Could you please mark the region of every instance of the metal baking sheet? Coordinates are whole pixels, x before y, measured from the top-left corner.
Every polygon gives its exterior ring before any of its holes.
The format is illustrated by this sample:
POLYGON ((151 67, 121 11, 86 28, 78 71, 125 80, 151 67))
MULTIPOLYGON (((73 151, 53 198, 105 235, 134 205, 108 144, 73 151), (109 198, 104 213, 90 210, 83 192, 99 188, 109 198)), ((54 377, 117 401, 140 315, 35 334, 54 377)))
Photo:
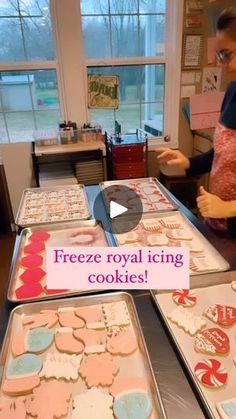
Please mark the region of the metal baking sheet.
MULTIPOLYGON (((107 199, 105 189, 108 187, 119 185, 128 187, 134 190, 137 194, 142 193, 142 188, 146 188, 150 187, 154 188, 154 193, 149 194, 145 194, 147 198, 146 206, 143 207, 143 213, 156 212, 163 212, 167 211, 176 210, 179 206, 177 202, 164 186, 154 177, 150 177, 148 178, 144 178, 130 179, 110 181, 106 181, 99 184, 102 190, 105 204, 107 210, 109 213, 109 205, 110 201, 107 199), (155 195, 155 190, 159 193, 160 197, 160 201, 154 202, 149 197, 155 195)), ((122 198, 122 205, 126 206, 123 202, 125 201, 122 198)), ((144 203, 141 197, 142 205, 144 203)), ((129 205, 127 201, 127 208, 129 205)))
MULTIPOLYGON (((0 384, 2 389, 2 384, 5 377, 5 373, 8 363, 12 359, 11 346, 10 344, 15 333, 22 329, 22 321, 25 316, 36 314, 43 310, 56 310, 68 307, 73 308, 93 306, 101 306, 103 304, 121 302, 126 303, 130 319, 130 324, 129 326, 136 336, 138 344, 138 349, 131 355, 114 356, 119 366, 119 371, 114 380, 115 383, 116 378, 142 377, 146 380, 149 394, 152 400, 152 413, 149 419, 167 419, 161 398, 158 386, 155 380, 154 374, 139 320, 131 294, 120 292, 105 294, 101 294, 94 296, 81 297, 34 303, 21 305, 15 308, 11 313, 0 356, 0 364, 2 371, 2 376, 0 376, 0 384)), ((86 392, 86 386, 80 376, 76 382, 69 382, 68 386, 72 388, 72 398, 76 395, 86 392)), ((38 355, 44 362, 47 352, 51 352, 61 354, 56 348, 54 343, 49 349, 38 355)), ((9 399, 13 401, 17 399, 5 396, 2 392, 0 398, 2 402, 9 399)), ((72 401, 71 399, 68 415, 65 417, 68 419, 71 417, 72 409, 72 401)), ((102 390, 107 393, 109 388, 105 387, 102 390)), ((59 323, 53 326, 58 327, 59 323)))
MULTIPOLYGON (((20 260, 22 256, 27 256, 24 253, 24 246, 30 243, 29 236, 36 231, 45 231, 50 234, 50 238, 45 242, 45 246, 89 246, 99 246, 104 247, 112 245, 111 239, 108 233, 105 233, 101 225, 101 223, 95 220, 87 220, 83 221, 54 224, 46 224, 39 227, 29 227, 22 230, 20 236, 16 241, 15 245, 14 254, 10 271, 9 284, 7 296, 8 300, 15 303, 19 303, 33 301, 37 301, 71 295, 82 294, 92 292, 90 289, 86 290, 70 290, 66 292, 47 294, 45 292, 37 297, 18 299, 14 291, 19 287, 23 285, 23 283, 19 277, 24 272, 24 268, 20 264, 20 260), (78 242, 78 238, 82 233, 85 234, 94 236, 94 242, 88 242, 83 244, 78 242)), ((42 254, 43 258, 43 263, 40 267, 46 272, 44 254, 42 254)), ((46 277, 44 277, 41 283, 44 289, 46 277)))
MULTIPOLYGON (((51 187, 28 188, 23 191, 19 207, 16 215, 15 222, 16 226, 25 227, 33 225, 39 225, 47 223, 54 223, 89 219, 91 215, 84 185, 80 184, 76 185, 67 185, 51 187), (70 191, 74 190, 81 193, 82 197, 82 204, 85 208, 77 209, 70 209, 72 214, 74 210, 74 215, 70 214, 68 204, 68 202, 64 196, 61 197, 61 203, 59 202, 53 203, 53 197, 50 203, 45 202, 46 200, 46 195, 53 192, 58 193, 65 191, 70 191), (35 194, 33 199, 37 201, 36 207, 40 211, 38 203, 41 194, 42 200, 41 208, 41 213, 37 212, 35 217, 35 219, 33 215, 24 218, 25 212, 25 202, 27 197, 30 193, 35 194), (51 215, 52 215, 52 219, 49 218, 48 209, 47 205, 55 206, 55 210, 60 205, 64 206, 64 210, 59 211, 57 212, 62 214, 60 219, 56 219, 55 215, 55 211, 52 210, 51 215)), ((78 201, 74 201, 74 205, 78 204, 78 201)))
MULTIPOLYGON (((208 414, 211 419, 222 419, 215 404, 235 397, 235 367, 234 365, 236 357, 235 334, 235 326, 224 328, 205 317, 206 325, 204 329, 217 327, 225 331, 229 338, 231 343, 231 349, 229 355, 210 355, 194 351, 194 337, 192 337, 167 318, 168 314, 177 306, 172 299, 172 292, 168 291, 151 290, 153 300, 164 321, 169 333, 183 360, 188 375, 191 379, 193 384, 197 390, 200 397, 208 414), (226 369, 228 373, 228 379, 225 386, 218 389, 211 389, 201 385, 195 376, 194 372, 194 368, 197 362, 210 358, 214 358, 220 361, 226 369)), ((236 280, 236 271, 213 274, 209 274, 191 278, 191 289, 197 297, 197 303, 191 308, 185 308, 200 317, 203 313, 203 310, 214 304, 221 304, 236 307, 236 292, 231 288, 231 283, 236 280)))
MULTIPOLYGON (((179 247, 189 246, 193 246, 192 249, 196 248, 201 251, 192 251, 190 247, 190 275, 196 275, 205 274, 211 272, 217 272, 229 270, 229 264, 222 256, 198 230, 188 219, 185 215, 178 211, 172 212, 144 214, 136 228, 130 232, 122 234, 117 234, 113 230, 113 234, 116 245, 119 246, 126 240, 128 241, 122 246, 131 246, 132 244, 135 246, 149 246, 153 245, 179 247), (151 241, 150 237, 156 236, 157 238, 160 233, 166 237, 166 233, 167 233, 177 229, 172 228, 176 224, 172 220, 176 220, 179 225, 189 232, 192 236, 192 240, 178 240, 169 238, 167 243, 151 244, 151 241), (153 222, 159 226, 159 221, 163 220, 166 225, 173 226, 168 229, 160 224, 161 232, 156 231, 150 227, 150 231, 147 231, 142 225, 142 221, 153 222), (132 233, 137 234, 136 238, 132 237, 132 233), (195 264, 199 262, 198 266, 195 264)), ((122 228, 124 228, 125 218, 123 215, 122 220, 122 228)), ((127 216, 126 219, 128 224, 131 217, 127 216)), ((116 222, 116 226, 119 232, 119 225, 117 220, 116 222)))

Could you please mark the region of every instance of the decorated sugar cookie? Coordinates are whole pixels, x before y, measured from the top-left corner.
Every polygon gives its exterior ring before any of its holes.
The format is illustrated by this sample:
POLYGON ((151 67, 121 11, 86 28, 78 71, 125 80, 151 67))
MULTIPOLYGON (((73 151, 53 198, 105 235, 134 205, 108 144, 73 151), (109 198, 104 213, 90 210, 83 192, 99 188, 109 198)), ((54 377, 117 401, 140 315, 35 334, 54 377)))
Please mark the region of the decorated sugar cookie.
POLYGON ((122 393, 118 396, 115 399, 113 407, 113 410, 117 419, 149 419, 152 411, 152 404, 151 400, 149 396, 146 392, 138 391, 127 393, 122 393))
POLYGON ((119 367, 114 357, 108 353, 104 353, 100 354, 91 354, 83 358, 79 372, 82 378, 85 379, 87 386, 90 388, 94 386, 110 386, 119 370, 119 367))
POLYGON ((196 272, 201 272, 214 271, 219 269, 219 266, 216 260, 212 258, 206 257, 200 256, 202 257, 191 257, 190 260, 190 267, 191 271, 196 272))
POLYGON ((23 378, 37 375, 40 371, 42 367, 42 361, 39 356, 32 354, 23 354, 11 360, 8 365, 6 371, 6 378, 12 379, 21 377, 23 378))
POLYGON ((42 280, 46 274, 46 273, 43 269, 39 268, 34 268, 32 269, 26 269, 19 277, 23 283, 24 282, 26 284, 31 283, 38 282, 42 280))
POLYGON ((236 397, 234 398, 222 401, 216 404, 216 406, 221 418, 224 419, 235 419, 236 417, 236 397))
POLYGON ((64 417, 67 415, 69 407, 69 403, 71 396, 71 392, 68 384, 64 383, 60 381, 53 380, 48 382, 42 382, 41 385, 33 390, 33 395, 29 399, 27 403, 27 413, 34 417, 38 419, 51 419, 64 417))
POLYGON ((44 293, 44 291, 42 286, 40 283, 36 282, 37 283, 28 283, 21 286, 15 290, 16 297, 20 300, 38 297, 39 296, 44 293))
POLYGON ((54 378, 58 379, 62 378, 67 381, 74 380, 78 380, 79 373, 78 373, 82 357, 82 355, 70 355, 59 353, 60 354, 54 353, 47 353, 46 359, 44 362, 42 371, 40 373, 40 377, 43 377, 47 379, 54 378))
POLYGON ((184 307, 191 307, 196 304, 197 298, 190 290, 177 290, 173 292, 172 297, 173 300, 176 304, 181 305, 184 307))
POLYGON ((50 234, 42 230, 39 230, 31 234, 31 236, 29 238, 30 241, 33 242, 42 242, 46 241, 50 238, 50 234))
POLYGON ((221 362, 215 359, 207 359, 197 363, 195 367, 195 374, 199 382, 204 385, 211 388, 218 389, 225 385, 226 382, 228 377, 228 374, 221 362))
POLYGON ((11 345, 13 356, 17 356, 27 352, 38 353, 42 352, 48 348, 52 343, 54 339, 54 331, 45 327, 40 327, 30 330, 21 330, 13 336, 11 345))
POLYGON ((62 352, 70 354, 80 354, 83 352, 84 348, 84 344, 76 339, 73 334, 73 328, 66 327, 62 327, 60 328, 56 328, 55 331, 55 344, 57 349, 61 352, 62 352))
POLYGON ((141 222, 142 227, 147 231, 161 232, 163 229, 161 225, 160 224, 158 219, 143 219, 141 222))
POLYGON ((119 302, 107 303, 102 305, 106 326, 108 327, 117 325, 118 326, 126 325, 130 324, 130 319, 128 309, 126 302, 122 301, 117 301, 119 302))
POLYGON ((20 397, 14 400, 15 401, 8 400, 4 402, 0 402, 0 419, 25 419, 26 417, 25 397, 20 397))
POLYGON ((148 235, 147 240, 147 242, 149 246, 164 246, 168 245, 169 240, 167 236, 164 234, 163 234, 159 233, 161 234, 156 234, 148 235))
POLYGON ((35 328, 44 326, 48 328, 55 326, 58 321, 58 315, 56 311, 54 310, 42 310, 38 313, 27 316, 24 316, 22 321, 23 325, 27 327, 29 329, 33 329, 35 328))
POLYGON ((24 249, 24 253, 29 254, 37 254, 45 251, 45 244, 42 242, 33 242, 29 244, 25 246, 24 245, 23 251, 24 249))
POLYGON ((179 306, 176 308, 167 316, 169 320, 170 320, 174 323, 192 336, 196 334, 199 331, 206 326, 206 322, 203 318, 192 313, 186 308, 182 307, 183 306, 179 306))
POLYGON ((114 419, 112 408, 113 404, 113 399, 110 395, 103 392, 99 389, 94 387, 79 395, 78 395, 73 398, 73 409, 71 419, 77 419, 80 417, 84 419, 89 419, 93 418, 100 419, 114 419))
MULTIPOLYGON (((4 379, 2 385, 1 389, 3 393, 7 394, 9 396, 14 396, 12 397, 18 396, 25 395, 31 392, 35 387, 39 386, 40 382, 40 377, 37 375, 34 375, 30 376, 15 378, 9 378, 4 379)), ((6 417, 3 419, 7 419, 6 417)))
POLYGON ((83 344, 85 353, 87 354, 92 353, 98 353, 105 352, 106 334, 104 331, 83 328, 81 329, 74 330, 74 337, 83 344))
POLYGON ((222 330, 218 328, 210 328, 212 329, 207 329, 200 332, 196 335, 195 342, 195 351, 200 352, 212 355, 224 355, 230 352, 230 343, 229 338, 226 333, 222 330))
POLYGON ((207 318, 216 323, 222 326, 228 327, 233 326, 236 322, 236 307, 229 306, 225 305, 215 304, 205 309, 204 314, 207 318))
POLYGON ((106 345, 108 352, 109 352, 114 355, 128 355, 134 352, 138 347, 138 345, 136 337, 133 332, 133 331, 127 328, 117 326, 113 326, 108 329, 107 334, 107 341, 106 345))
POLYGON ((23 257, 20 261, 20 264, 25 267, 28 268, 35 268, 41 265, 42 265, 43 261, 43 257, 39 255, 35 254, 34 254, 23 257))
POLYGON ((133 231, 132 231, 125 233, 121 234, 117 234, 116 236, 117 240, 120 245, 123 245, 127 243, 133 243, 137 241, 139 237, 137 232, 133 231))
POLYGON ((92 307, 80 307, 76 309, 75 310, 75 315, 81 318, 86 323, 86 327, 89 329, 104 329, 105 327, 105 321, 102 309, 102 306, 98 307, 94 307, 90 306, 92 307))
POLYGON ((75 314, 75 308, 73 307, 64 307, 66 308, 62 308, 58 309, 58 312, 60 325, 64 327, 81 328, 85 326, 85 322, 75 314))
POLYGON ((167 237, 171 238, 169 239, 180 240, 192 240, 193 238, 192 234, 189 230, 178 228, 180 229, 171 229, 166 232, 167 237))

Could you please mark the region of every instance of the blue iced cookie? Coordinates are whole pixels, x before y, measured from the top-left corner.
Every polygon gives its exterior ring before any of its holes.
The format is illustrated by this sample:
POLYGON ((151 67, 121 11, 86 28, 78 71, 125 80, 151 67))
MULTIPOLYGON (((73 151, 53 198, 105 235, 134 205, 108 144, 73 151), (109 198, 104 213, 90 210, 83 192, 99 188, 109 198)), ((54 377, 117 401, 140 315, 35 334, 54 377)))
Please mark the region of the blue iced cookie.
POLYGON ((40 327, 30 330, 27 336, 27 351, 30 352, 38 353, 43 351, 49 347, 52 343, 54 338, 54 331, 45 327, 40 327))
POLYGON ((123 393, 116 397, 114 403, 113 408, 115 415, 116 419, 147 419, 150 417, 152 410, 152 403, 150 398, 146 392, 142 391, 133 391, 135 392, 123 393))
POLYGON ((39 373, 42 368, 43 364, 42 361, 39 356, 32 354, 23 354, 11 360, 7 367, 6 374, 6 378, 12 378, 27 377, 31 376, 36 375, 39 373))

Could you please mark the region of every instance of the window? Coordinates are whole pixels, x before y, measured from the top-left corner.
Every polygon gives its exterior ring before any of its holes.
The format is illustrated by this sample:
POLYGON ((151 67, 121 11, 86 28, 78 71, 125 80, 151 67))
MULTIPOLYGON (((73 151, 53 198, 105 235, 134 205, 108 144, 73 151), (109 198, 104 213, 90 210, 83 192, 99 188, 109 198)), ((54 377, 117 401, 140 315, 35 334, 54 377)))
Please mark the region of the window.
POLYGON ((49 0, 1 0, 0 9, 0 33, 2 46, 0 50, 0 142, 32 141, 35 129, 55 128, 60 118, 56 64, 54 60, 54 49, 49 4, 49 0))

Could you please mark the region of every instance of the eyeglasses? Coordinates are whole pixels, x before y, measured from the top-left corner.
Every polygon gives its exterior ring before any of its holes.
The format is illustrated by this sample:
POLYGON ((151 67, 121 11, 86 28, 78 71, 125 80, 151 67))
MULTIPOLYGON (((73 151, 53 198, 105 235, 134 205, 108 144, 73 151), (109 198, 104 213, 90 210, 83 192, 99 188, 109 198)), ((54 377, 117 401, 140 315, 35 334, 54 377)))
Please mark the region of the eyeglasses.
POLYGON ((216 58, 219 63, 226 64, 230 62, 236 55, 236 49, 234 50, 229 50, 225 49, 225 50, 216 51, 216 58))

